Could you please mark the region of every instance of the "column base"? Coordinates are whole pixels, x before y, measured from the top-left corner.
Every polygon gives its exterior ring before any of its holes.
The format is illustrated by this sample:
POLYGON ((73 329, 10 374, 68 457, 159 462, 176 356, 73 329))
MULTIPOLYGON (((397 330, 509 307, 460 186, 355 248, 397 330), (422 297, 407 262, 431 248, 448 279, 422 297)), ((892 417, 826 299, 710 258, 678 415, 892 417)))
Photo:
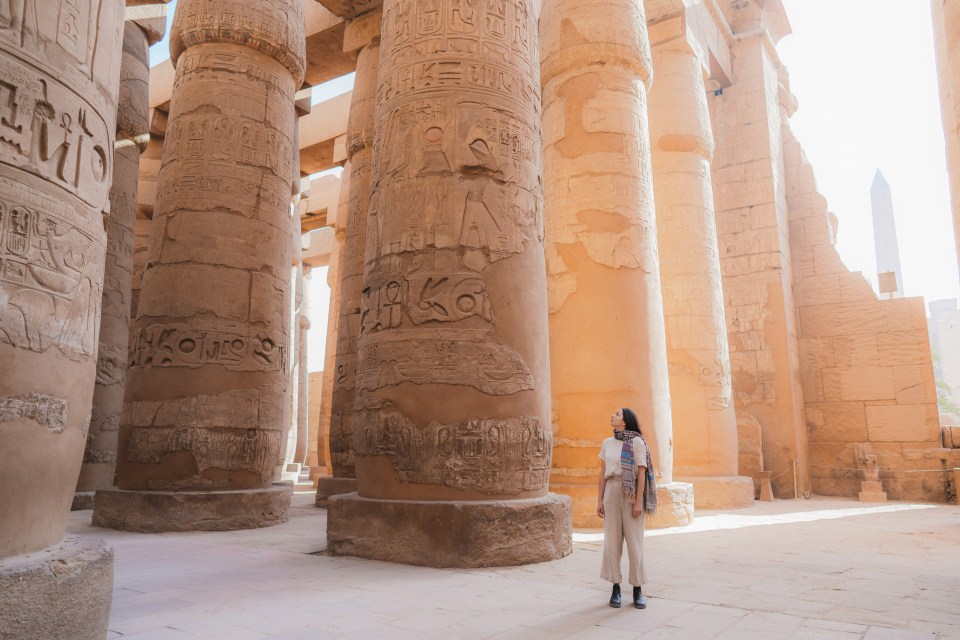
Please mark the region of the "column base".
POLYGON ((331 496, 357 492, 357 482, 355 478, 340 478, 331 476, 319 477, 316 486, 316 494, 315 505, 319 508, 328 508, 328 500, 331 496))
POLYGON ((330 553, 422 566, 466 568, 521 565, 558 559, 572 553, 571 502, 568 497, 551 494, 533 499, 488 501, 421 501, 369 499, 351 494, 330 496, 328 505, 327 548, 330 553))
POLYGON ((85 491, 83 492, 75 492, 71 507, 71 511, 94 509, 95 491, 85 491))
POLYGON ((100 540, 71 535, 67 535, 61 543, 42 551, 0 560, 0 637, 4 640, 103 640, 107 634, 113 587, 114 559, 112 547, 100 540))
POLYGON ((692 477, 678 478, 679 481, 691 483, 695 489, 695 509, 736 509, 749 507, 754 504, 755 494, 754 481, 752 477, 741 476, 723 477, 692 477))
POLYGON ((686 526, 692 523, 694 512, 694 499, 695 489, 693 485, 685 482, 674 482, 657 486, 658 509, 654 515, 645 517, 645 529, 659 529, 664 528, 686 526))
POLYGON ((288 484, 274 484, 271 488, 246 490, 201 492, 130 491, 113 488, 97 491, 92 523, 96 526, 143 533, 199 531, 222 531, 261 528, 287 522, 292 489, 288 484))

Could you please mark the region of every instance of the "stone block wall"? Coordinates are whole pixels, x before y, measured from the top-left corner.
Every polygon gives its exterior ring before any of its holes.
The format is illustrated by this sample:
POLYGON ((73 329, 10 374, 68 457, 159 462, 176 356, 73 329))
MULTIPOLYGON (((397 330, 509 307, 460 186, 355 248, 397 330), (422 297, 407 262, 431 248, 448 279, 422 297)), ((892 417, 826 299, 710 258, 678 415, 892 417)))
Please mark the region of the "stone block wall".
POLYGON ((866 455, 876 455, 884 490, 891 499, 946 501, 950 491, 946 469, 956 465, 955 454, 942 447, 932 363, 923 298, 880 299, 863 276, 846 268, 836 249, 837 217, 827 211, 826 199, 817 191, 813 170, 787 123, 783 128, 785 173, 789 214, 789 232, 794 268, 794 295, 799 317, 800 360, 813 492, 820 495, 857 496, 864 478, 866 455))

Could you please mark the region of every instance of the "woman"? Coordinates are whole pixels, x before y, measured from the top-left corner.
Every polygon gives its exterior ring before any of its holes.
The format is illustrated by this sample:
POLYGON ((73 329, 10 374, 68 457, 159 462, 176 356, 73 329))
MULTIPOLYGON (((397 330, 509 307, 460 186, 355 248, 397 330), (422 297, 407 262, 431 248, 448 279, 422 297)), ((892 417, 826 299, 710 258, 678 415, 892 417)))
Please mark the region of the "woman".
POLYGON ((614 584, 609 605, 618 609, 621 605, 621 562, 623 542, 626 541, 629 563, 629 581, 633 588, 633 603, 636 608, 645 609, 646 603, 641 587, 647 581, 643 560, 644 512, 653 513, 656 508, 656 492, 648 448, 641 435, 636 414, 630 408, 621 408, 610 419, 615 435, 604 440, 600 449, 601 471, 598 486, 597 515, 604 519, 604 547, 601 578, 614 584))

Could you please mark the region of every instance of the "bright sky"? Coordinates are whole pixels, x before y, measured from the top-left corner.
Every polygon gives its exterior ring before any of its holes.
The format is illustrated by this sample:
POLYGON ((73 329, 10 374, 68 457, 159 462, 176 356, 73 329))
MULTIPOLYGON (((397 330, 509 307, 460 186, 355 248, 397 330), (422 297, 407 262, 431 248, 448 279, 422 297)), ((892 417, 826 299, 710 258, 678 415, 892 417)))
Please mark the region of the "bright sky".
POLYGON ((790 121, 814 168, 819 187, 839 221, 838 242, 840 253, 848 267, 876 281, 870 196, 870 188, 876 169, 880 168, 891 187, 906 295, 932 299, 960 297, 937 81, 929 0, 783 0, 795 33, 781 40, 779 52, 790 73, 792 90, 799 100, 799 109, 790 121))
MULTIPOLYGON (((779 52, 790 73, 792 89, 800 108, 790 121, 814 168, 820 190, 839 219, 838 248, 847 266, 876 282, 870 195, 870 187, 878 167, 891 185, 906 295, 926 297, 926 301, 960 296, 937 82, 929 0, 783 0, 795 33, 781 40, 779 52)), ((310 370, 322 369, 326 315, 326 269, 315 271, 311 293, 314 309, 311 336, 310 370)), ((314 102, 351 89, 353 74, 314 90, 314 102)), ((167 38, 151 48, 151 66, 169 57, 167 38)), ((176 0, 168 5, 171 17, 176 0)))

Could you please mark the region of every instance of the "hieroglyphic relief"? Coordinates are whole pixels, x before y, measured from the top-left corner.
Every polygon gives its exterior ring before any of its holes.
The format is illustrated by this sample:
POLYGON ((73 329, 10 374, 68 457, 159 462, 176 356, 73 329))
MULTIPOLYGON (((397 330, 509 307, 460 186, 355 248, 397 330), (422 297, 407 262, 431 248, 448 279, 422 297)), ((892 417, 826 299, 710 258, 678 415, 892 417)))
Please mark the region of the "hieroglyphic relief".
POLYGON ((113 148, 112 120, 106 121, 89 96, 82 96, 55 78, 48 77, 11 57, 3 56, 0 60, 0 162, 17 167, 43 178, 80 198, 98 211, 105 205, 111 177, 113 148))
POLYGON ((57 433, 63 432, 67 423, 67 400, 40 393, 29 393, 17 396, 0 398, 0 424, 11 421, 24 418, 32 419, 52 432, 57 433))
MULTIPOLYGON (((229 478, 204 479, 204 472, 212 468, 230 471, 255 473, 263 483, 272 478, 274 464, 280 453, 281 432, 255 429, 155 428, 134 430, 127 441, 126 457, 128 462, 144 464, 159 464, 166 455, 176 452, 190 452, 196 462, 197 472, 190 486, 197 486, 229 488, 232 484, 229 478)), ((173 480, 156 478, 148 481, 148 486, 158 489, 182 486, 188 480, 184 479, 173 480)))
POLYGON ((452 330, 429 329, 421 331, 377 334, 364 342, 360 350, 357 383, 358 387, 366 391, 373 391, 385 386, 404 383, 425 384, 455 384, 472 386, 490 395, 507 395, 534 388, 532 375, 520 356, 507 346, 490 341, 483 330, 452 330))
POLYGON ((219 327, 206 330, 193 324, 153 324, 136 331, 131 350, 130 365, 138 367, 152 366, 159 367, 199 367, 211 364, 220 365, 231 371, 285 371, 287 360, 286 338, 282 333, 261 331, 244 327, 219 327))
MULTIPOLYGON (((192 485, 189 478, 174 481, 175 486, 220 486, 203 479, 203 470, 212 467, 233 471, 247 471, 257 473, 261 482, 270 481, 280 449, 283 391, 276 386, 266 385, 258 389, 239 389, 216 394, 201 395, 162 401, 135 401, 124 407, 123 424, 131 426, 125 456, 127 462, 161 464, 165 455, 177 451, 190 451, 196 460, 199 471, 192 485)), ((229 486, 229 481, 225 480, 220 485, 229 486)), ((161 488, 160 484, 149 484, 155 488, 161 488)))
POLYGON ((543 489, 548 482, 551 438, 532 415, 506 419, 480 418, 449 424, 431 423, 424 428, 419 428, 396 409, 385 408, 378 411, 358 411, 355 415, 354 449, 359 456, 388 456, 400 480, 407 483, 437 485, 497 494, 512 494, 543 489))
POLYGON ((73 206, 5 178, 0 178, 0 342, 42 353, 54 344, 69 358, 77 360, 95 355, 98 336, 102 280, 102 262, 96 259, 104 253, 105 237, 99 219, 84 219, 73 206))

